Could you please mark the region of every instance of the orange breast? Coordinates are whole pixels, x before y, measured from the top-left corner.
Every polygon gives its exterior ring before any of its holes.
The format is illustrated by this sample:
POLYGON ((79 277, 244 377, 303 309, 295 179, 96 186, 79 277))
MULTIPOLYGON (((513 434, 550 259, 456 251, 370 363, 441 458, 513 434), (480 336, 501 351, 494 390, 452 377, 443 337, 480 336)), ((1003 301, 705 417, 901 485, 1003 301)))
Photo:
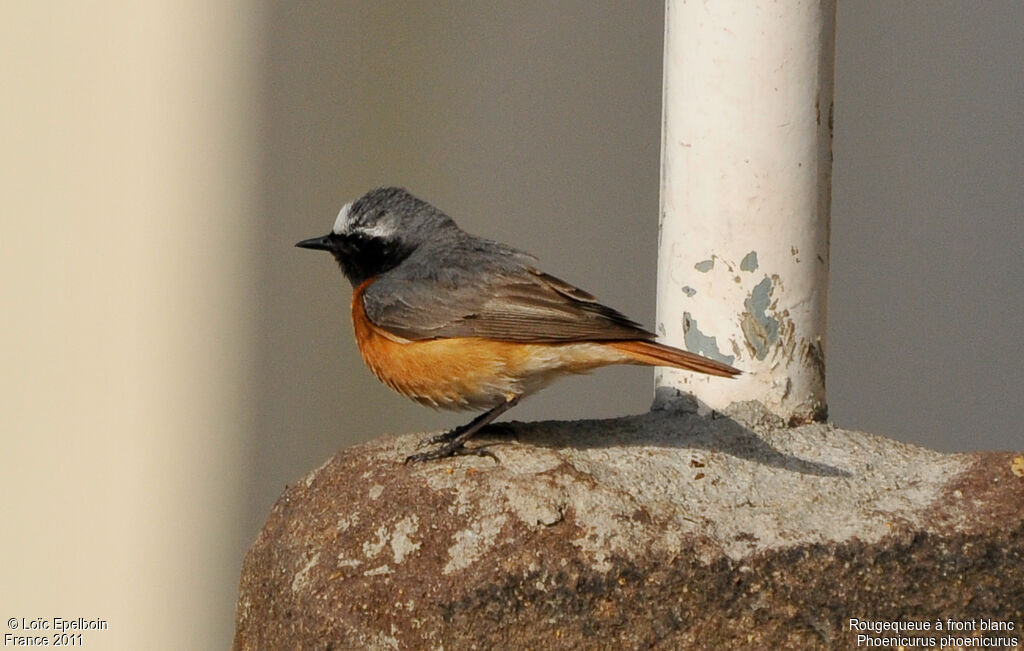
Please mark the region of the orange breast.
POLYGON ((352 303, 352 314, 355 337, 365 363, 380 380, 403 395, 430 406, 454 409, 480 409, 492 407, 514 396, 522 396, 537 390, 563 374, 584 372, 599 366, 630 361, 626 355, 609 346, 587 343, 555 344, 529 344, 490 341, 478 338, 452 338, 412 341, 394 335, 373 324, 366 316, 361 295, 374 279, 370 278, 355 290, 352 303))

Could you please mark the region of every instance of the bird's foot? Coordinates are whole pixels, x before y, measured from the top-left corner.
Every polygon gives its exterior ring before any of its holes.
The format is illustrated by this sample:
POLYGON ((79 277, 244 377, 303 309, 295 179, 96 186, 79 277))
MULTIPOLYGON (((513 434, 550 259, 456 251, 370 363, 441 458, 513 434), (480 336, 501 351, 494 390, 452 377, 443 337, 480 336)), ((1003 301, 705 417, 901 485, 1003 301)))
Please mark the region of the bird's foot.
MULTIPOLYGON (((484 456, 492 458, 499 464, 500 460, 484 446, 469 448, 465 447, 462 441, 449 440, 447 444, 440 447, 434 450, 409 456, 405 459, 405 463, 426 461, 430 460, 446 458, 457 456, 484 456)), ((436 439, 443 435, 434 438, 436 439)))
POLYGON ((488 426, 496 418, 519 402, 521 396, 509 396, 506 401, 475 417, 471 422, 440 435, 435 436, 424 442, 428 444, 443 444, 437 450, 411 455, 406 458, 406 463, 424 461, 459 456, 488 456, 498 462, 497 458, 485 447, 464 448, 464 445, 472 436, 488 426))

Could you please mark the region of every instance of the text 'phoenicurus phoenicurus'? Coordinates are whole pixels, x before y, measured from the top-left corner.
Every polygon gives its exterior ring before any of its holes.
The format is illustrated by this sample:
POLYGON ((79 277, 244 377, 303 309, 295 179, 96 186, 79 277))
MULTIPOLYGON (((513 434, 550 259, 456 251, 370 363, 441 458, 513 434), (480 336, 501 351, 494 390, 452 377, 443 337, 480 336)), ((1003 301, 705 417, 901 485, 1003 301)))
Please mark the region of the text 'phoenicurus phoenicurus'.
POLYGON ((667 366, 728 378, 741 372, 728 365, 656 342, 655 335, 585 292, 534 267, 534 257, 502 244, 465 233, 444 213, 400 188, 379 188, 342 207, 330 234, 298 242, 297 247, 330 251, 353 286, 352 313, 355 338, 364 361, 381 381, 409 398, 433 407, 486 411, 467 424, 430 440, 441 447, 406 459, 418 461, 464 454, 491 454, 480 448, 464 448, 465 441, 524 398, 561 376, 612 364, 667 366))

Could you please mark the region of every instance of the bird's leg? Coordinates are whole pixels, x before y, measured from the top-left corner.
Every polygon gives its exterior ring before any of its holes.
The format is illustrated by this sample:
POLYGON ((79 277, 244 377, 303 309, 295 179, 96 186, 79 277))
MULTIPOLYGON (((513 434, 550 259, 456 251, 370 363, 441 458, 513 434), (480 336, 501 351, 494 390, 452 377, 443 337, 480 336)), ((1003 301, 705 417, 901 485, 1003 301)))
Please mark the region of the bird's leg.
POLYGON ((500 404, 494 408, 477 416, 470 422, 437 435, 425 438, 420 441, 418 448, 430 445, 450 443, 468 431, 473 429, 473 435, 494 427, 509 429, 505 426, 492 424, 492 422, 497 416, 511 408, 515 403, 511 404, 507 402, 500 404))
MULTIPOLYGON (((433 436, 426 437, 419 442, 418 447, 447 443, 455 439, 468 428, 474 425, 474 421, 433 436)), ((515 434, 515 429, 510 423, 496 423, 490 422, 480 427, 476 432, 477 436, 482 435, 511 436, 515 434)), ((486 412, 477 418, 485 416, 490 412, 486 412)))
POLYGON ((519 403, 519 396, 513 396, 502 403, 476 417, 472 421, 449 432, 432 438, 429 442, 445 443, 441 447, 433 451, 412 455, 406 458, 406 462, 416 462, 462 455, 495 456, 484 448, 465 448, 464 443, 499 416, 519 403))
POLYGON ((418 447, 424 447, 432 445, 446 443, 451 441, 457 437, 467 427, 473 423, 468 424, 453 428, 440 434, 423 438, 418 444, 418 447))

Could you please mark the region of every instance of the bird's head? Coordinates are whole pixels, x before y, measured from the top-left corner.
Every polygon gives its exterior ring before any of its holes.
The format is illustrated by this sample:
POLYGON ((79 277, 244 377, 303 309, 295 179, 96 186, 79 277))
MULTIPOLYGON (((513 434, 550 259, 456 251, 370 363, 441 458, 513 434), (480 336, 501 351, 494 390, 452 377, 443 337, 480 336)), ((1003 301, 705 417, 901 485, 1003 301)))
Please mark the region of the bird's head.
POLYGON ((375 189, 341 208, 331 232, 326 235, 297 242, 298 247, 331 252, 354 287, 368 279, 394 268, 424 243, 441 239, 446 235, 460 232, 453 220, 435 207, 400 188, 389 187, 375 189))

